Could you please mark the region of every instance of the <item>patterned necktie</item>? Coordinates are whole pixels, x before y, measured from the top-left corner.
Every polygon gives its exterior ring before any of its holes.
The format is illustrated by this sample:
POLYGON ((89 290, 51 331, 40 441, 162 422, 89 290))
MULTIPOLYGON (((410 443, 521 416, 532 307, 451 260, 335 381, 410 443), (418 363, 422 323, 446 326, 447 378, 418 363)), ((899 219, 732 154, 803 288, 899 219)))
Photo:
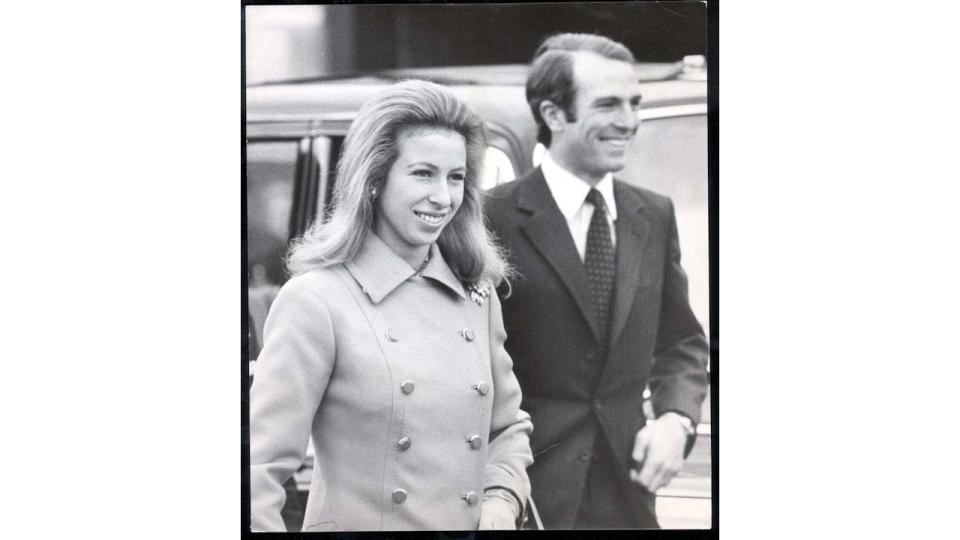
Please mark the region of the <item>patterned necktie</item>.
POLYGON ((605 350, 609 323, 615 274, 615 252, 613 247, 604 199, 598 190, 591 188, 585 200, 593 204, 594 210, 588 229, 585 259, 585 266, 591 291, 592 300, 600 326, 601 344, 605 350))

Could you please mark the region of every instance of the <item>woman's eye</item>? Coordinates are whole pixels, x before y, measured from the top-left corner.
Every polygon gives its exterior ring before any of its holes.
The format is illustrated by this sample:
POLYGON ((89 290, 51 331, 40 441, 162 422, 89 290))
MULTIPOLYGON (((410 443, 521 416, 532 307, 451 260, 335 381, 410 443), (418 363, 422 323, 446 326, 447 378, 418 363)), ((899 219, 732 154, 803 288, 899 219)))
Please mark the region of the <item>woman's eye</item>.
POLYGON ((432 173, 428 170, 423 169, 425 170, 415 170, 413 173, 414 176, 426 177, 430 177, 432 173))
POLYGON ((465 180, 465 174, 461 173, 454 173, 449 176, 449 179, 453 181, 461 182, 465 180))

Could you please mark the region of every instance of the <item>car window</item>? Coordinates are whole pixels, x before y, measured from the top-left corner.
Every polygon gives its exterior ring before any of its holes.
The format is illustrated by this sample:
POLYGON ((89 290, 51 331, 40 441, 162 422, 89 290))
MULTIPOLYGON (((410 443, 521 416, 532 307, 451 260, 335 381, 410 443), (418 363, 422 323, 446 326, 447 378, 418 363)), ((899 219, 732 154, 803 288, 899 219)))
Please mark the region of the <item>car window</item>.
POLYGON ((251 287, 267 284, 281 284, 284 280, 282 258, 287 246, 294 184, 297 149, 297 141, 250 142, 247 147, 247 229, 248 279, 251 287))
POLYGON ((532 163, 535 168, 540 165, 547 150, 545 146, 541 143, 537 142, 533 150, 532 155, 532 163))
POLYGON ((690 279, 689 290, 691 306, 706 332, 709 328, 709 279, 708 190, 707 186, 708 172, 707 118, 705 114, 642 120, 631 151, 631 160, 618 177, 628 182, 671 197, 676 211, 682 256, 682 264, 690 279))
POLYGON ((516 178, 516 173, 509 157, 505 152, 494 146, 488 146, 484 156, 484 166, 483 177, 481 180, 481 189, 485 190, 493 187, 499 184, 511 181, 516 178))

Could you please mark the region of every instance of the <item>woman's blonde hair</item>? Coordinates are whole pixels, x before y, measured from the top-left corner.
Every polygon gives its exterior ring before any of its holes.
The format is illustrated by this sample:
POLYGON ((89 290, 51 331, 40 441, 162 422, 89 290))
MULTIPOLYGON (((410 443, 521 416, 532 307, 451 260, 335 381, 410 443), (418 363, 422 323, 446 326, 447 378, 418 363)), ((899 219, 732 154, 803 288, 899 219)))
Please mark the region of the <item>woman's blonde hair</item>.
POLYGON ((383 189, 389 171, 398 156, 397 137, 402 130, 409 128, 432 128, 449 129, 462 135, 466 143, 466 173, 463 202, 437 241, 445 260, 457 277, 466 285, 484 281, 498 285, 509 275, 509 267, 501 251, 484 226, 481 205, 480 179, 486 143, 486 133, 483 120, 447 88, 427 81, 407 80, 393 85, 361 107, 346 136, 334 186, 331 213, 327 219, 318 218, 304 234, 291 245, 286 262, 290 275, 297 275, 316 267, 324 267, 352 260, 372 229, 377 214, 370 188, 383 189))

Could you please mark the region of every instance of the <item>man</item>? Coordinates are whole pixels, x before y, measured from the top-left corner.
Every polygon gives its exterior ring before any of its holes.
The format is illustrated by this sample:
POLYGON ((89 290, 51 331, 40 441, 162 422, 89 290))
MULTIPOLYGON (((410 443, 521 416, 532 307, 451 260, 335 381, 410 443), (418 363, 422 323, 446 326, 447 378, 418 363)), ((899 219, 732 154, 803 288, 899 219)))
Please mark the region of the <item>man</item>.
POLYGON ((491 190, 485 208, 489 226, 497 233, 518 273, 510 291, 502 291, 508 349, 524 394, 522 408, 531 414, 534 426, 531 442, 536 460, 529 470, 534 499, 546 528, 657 528, 654 492, 668 483, 680 469, 692 443, 707 385, 705 337, 689 306, 686 277, 680 265, 680 253, 673 205, 668 198, 615 180, 611 174, 624 168, 629 145, 637 130, 641 96, 632 54, 625 46, 603 37, 583 34, 562 34, 549 37, 536 52, 527 80, 527 98, 538 125, 538 140, 547 147, 541 166, 523 178, 491 190), (649 384, 656 421, 647 422, 642 411, 642 393, 649 384))

